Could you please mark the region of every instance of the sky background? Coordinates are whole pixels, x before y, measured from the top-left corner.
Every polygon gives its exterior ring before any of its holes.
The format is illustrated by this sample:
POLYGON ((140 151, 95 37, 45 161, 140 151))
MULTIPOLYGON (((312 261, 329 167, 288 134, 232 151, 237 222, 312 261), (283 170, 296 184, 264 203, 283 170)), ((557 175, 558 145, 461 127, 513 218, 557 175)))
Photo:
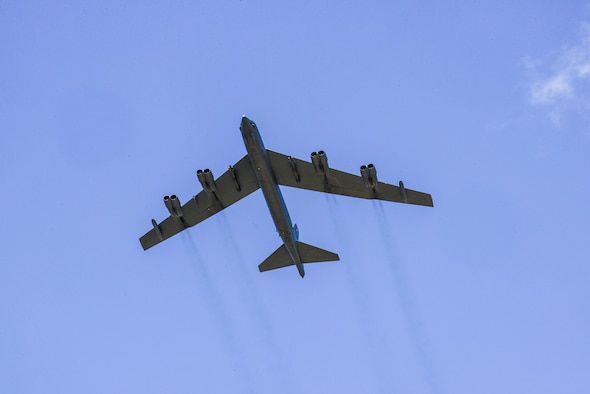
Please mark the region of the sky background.
POLYGON ((590 5, 577 1, 406 2, 402 1, 255 1, 45 2, 4 0, 0 2, 0 200, 3 223, 0 230, 0 392, 13 393, 587 393, 590 386, 590 214, 588 208, 590 156, 590 5), (137 239, 151 228, 150 219, 163 220, 168 214, 161 196, 176 193, 183 203, 201 190, 194 171, 207 167, 219 176, 246 153, 238 128, 243 113, 257 122, 266 148, 308 160, 310 152, 325 149, 332 167, 357 174, 360 164, 375 163, 380 180, 433 194, 434 208, 356 199, 282 187, 283 194, 302 241, 340 254, 340 262, 308 265, 304 280, 293 267, 259 274, 257 266, 281 244, 260 190, 212 218, 145 252, 137 239))

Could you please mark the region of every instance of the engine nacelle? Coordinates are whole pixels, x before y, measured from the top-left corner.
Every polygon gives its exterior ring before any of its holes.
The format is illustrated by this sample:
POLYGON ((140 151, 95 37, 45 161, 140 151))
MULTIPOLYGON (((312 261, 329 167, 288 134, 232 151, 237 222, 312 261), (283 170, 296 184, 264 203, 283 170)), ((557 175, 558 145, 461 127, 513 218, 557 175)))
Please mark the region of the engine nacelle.
POLYGON ((204 190, 207 190, 208 188, 203 171, 204 170, 199 169, 196 173, 198 179, 202 186, 204 190))
POLYGON ((317 174, 322 175, 323 175, 323 172, 321 172, 320 164, 319 162, 319 158, 317 152, 312 152, 311 155, 311 160, 315 170, 317 174))
POLYGON ((360 168, 361 177, 364 183, 365 187, 370 188, 371 186, 368 175, 367 166, 365 165, 361 165, 360 168))
POLYGON ((174 210, 173 210, 171 201, 170 200, 170 196, 164 196, 164 198, 163 199, 166 207, 170 213, 171 214, 172 214, 174 210))
POLYGON ((319 160, 319 164, 323 172, 326 176, 328 176, 329 170, 328 162, 327 160, 327 156, 324 151, 320 151, 318 152, 319 160))
POLYGON ((366 187, 369 188, 376 188, 378 184, 377 176, 376 173, 376 169, 373 164, 366 165, 368 166, 362 165, 360 168, 361 176, 363 180, 366 187))
POLYGON ((196 174, 198 179, 202 186, 205 191, 210 192, 215 192, 216 188, 212 172, 208 169, 202 170, 198 169, 196 174))
POLYGON ((178 217, 182 217, 183 215, 183 213, 180 201, 179 200, 176 195, 173 195, 169 197, 172 205, 172 207, 176 214, 175 216, 178 217))
POLYGON ((171 196, 164 196, 164 202, 166 207, 170 213, 172 217, 181 217, 184 215, 183 214, 180 202, 175 194, 171 196))
POLYGON ((311 152, 311 160, 315 170, 318 175, 328 176, 329 168, 327 160, 327 156, 323 150, 318 152, 311 152))
POLYGON ((368 164, 367 169, 368 176, 372 187, 376 187, 378 183, 377 175, 375 166, 372 164, 368 164))
POLYGON ((205 169, 204 172, 206 182, 209 187, 210 191, 214 192, 216 191, 216 187, 213 175, 212 173, 209 169, 205 169))

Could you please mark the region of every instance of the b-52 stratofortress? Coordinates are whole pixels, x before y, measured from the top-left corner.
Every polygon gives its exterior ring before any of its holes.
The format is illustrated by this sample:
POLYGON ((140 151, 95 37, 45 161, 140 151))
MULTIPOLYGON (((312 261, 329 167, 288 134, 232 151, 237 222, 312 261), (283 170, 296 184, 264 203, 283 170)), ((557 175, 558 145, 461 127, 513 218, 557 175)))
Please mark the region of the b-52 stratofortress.
POLYGON ((182 206, 176 195, 164 196, 164 203, 171 215, 159 224, 152 219, 153 228, 140 238, 141 246, 146 250, 180 232, 205 220, 260 188, 265 198, 273 220, 283 243, 278 249, 259 265, 260 272, 295 265, 300 275, 304 278, 304 263, 335 261, 340 259, 337 254, 300 242, 297 225, 293 226, 279 187, 280 185, 367 199, 375 199, 433 207, 432 198, 429 194, 406 189, 400 180, 399 187, 377 181, 376 168, 372 164, 360 166, 360 176, 332 169, 328 165, 327 157, 324 151, 311 152, 311 163, 265 149, 258 128, 253 121, 243 115, 240 129, 247 151, 246 155, 220 177, 215 180, 210 169, 198 170, 196 175, 204 190, 182 206))

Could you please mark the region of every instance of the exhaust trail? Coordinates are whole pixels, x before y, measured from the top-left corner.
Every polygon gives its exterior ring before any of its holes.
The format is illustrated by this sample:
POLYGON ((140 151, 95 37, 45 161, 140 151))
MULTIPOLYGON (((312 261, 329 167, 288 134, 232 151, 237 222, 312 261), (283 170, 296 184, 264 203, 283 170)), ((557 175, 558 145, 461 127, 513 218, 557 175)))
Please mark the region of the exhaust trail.
MULTIPOLYGON (((383 356, 381 351, 382 347, 379 340, 381 333, 376 333, 373 328, 379 325, 373 324, 379 320, 373 304, 370 299, 370 293, 365 289, 370 288, 366 280, 362 280, 362 273, 354 272, 354 268, 351 265, 344 263, 345 271, 349 289, 351 289, 350 295, 353 307, 361 328, 361 334, 364 340, 368 358, 371 363, 371 369, 374 376, 374 386, 370 392, 386 392, 403 391, 398 378, 392 377, 394 375, 391 370, 387 368, 387 362, 383 356)), ((341 246, 349 242, 350 237, 338 219, 342 216, 339 207, 338 200, 333 195, 326 193, 325 196, 334 229, 341 246)))
MULTIPOLYGON (((235 269, 237 275, 231 275, 239 291, 240 297, 250 317, 258 349, 265 349, 268 355, 263 371, 273 371, 271 375, 275 380, 275 392, 290 393, 297 393, 296 382, 291 376, 291 368, 278 343, 273 326, 256 287, 252 280, 252 275, 245 263, 248 259, 244 257, 237 243, 233 229, 224 212, 220 212, 217 216, 222 232, 226 235, 231 254, 236 256, 237 260, 231 269, 235 269)), ((259 270, 255 270, 257 275, 259 270)))
POLYGON ((421 327, 419 316, 411 291, 408 286, 408 280, 394 247, 392 228, 387 219, 385 210, 381 201, 374 200, 373 205, 382 238, 389 261, 388 267, 400 304, 403 315, 407 325, 409 336, 416 353, 418 362, 423 374, 425 381, 430 388, 432 393, 442 393, 436 371, 433 364, 426 336, 421 327))
POLYGON ((244 390, 243 392, 253 394, 258 392, 252 373, 249 367, 250 363, 245 350, 235 332, 219 291, 214 284, 193 240, 187 232, 182 232, 181 235, 183 244, 190 261, 190 267, 195 277, 197 286, 200 292, 202 297, 206 302, 206 307, 218 330, 225 349, 226 356, 230 363, 231 368, 237 375, 236 379, 244 390))

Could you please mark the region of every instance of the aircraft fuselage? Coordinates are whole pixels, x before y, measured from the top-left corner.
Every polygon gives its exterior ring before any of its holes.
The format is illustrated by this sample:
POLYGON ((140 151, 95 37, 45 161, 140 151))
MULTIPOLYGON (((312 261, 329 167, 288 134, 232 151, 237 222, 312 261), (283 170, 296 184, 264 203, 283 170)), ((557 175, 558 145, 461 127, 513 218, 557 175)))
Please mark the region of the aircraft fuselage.
POLYGON ((300 275, 304 278, 304 272, 303 263, 300 257, 297 245, 298 231, 294 229, 285 203, 271 166, 267 153, 258 130, 256 124, 243 115, 240 128, 249 158, 266 201, 276 228, 291 258, 297 267, 300 275))

